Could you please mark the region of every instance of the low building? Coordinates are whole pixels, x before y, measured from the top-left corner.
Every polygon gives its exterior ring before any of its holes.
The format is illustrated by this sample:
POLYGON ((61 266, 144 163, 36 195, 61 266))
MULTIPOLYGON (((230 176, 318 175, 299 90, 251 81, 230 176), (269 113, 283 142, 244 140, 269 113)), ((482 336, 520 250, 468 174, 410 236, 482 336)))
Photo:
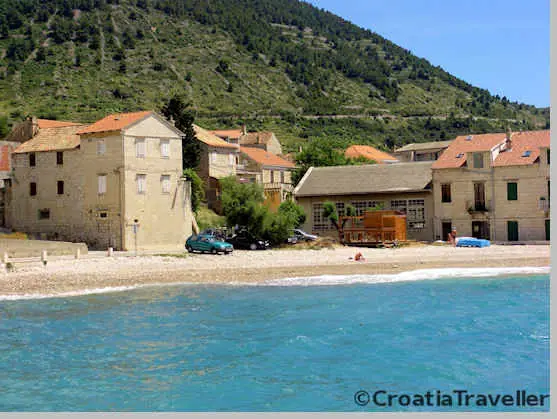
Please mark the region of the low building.
POLYGON ((380 164, 384 164, 397 163, 398 161, 395 157, 385 152, 379 150, 371 146, 367 145, 352 145, 345 150, 345 157, 355 159, 365 159, 380 164))
POLYGON ((346 205, 352 205, 356 211, 356 215, 361 216, 370 208, 390 209, 400 211, 407 215, 407 237, 412 240, 429 241, 433 239, 433 207, 431 163, 427 162, 411 163, 379 164, 349 166, 313 167, 309 169, 294 190, 293 194, 296 200, 305 210, 307 218, 303 228, 316 234, 337 237, 337 232, 331 222, 323 217, 323 204, 328 201, 335 203, 339 216, 344 216, 346 205))
POLYGON ((221 192, 221 188, 219 180, 226 177, 236 175, 236 167, 239 161, 239 155, 240 147, 236 144, 227 142, 216 135, 194 124, 194 130, 197 138, 201 144, 201 149, 200 162, 197 170, 205 186, 205 196, 209 208, 217 212, 221 212, 220 196, 221 192))
POLYGON ((395 150, 392 155, 402 162, 425 161, 433 161, 437 160, 444 150, 448 148, 452 141, 440 141, 421 143, 416 143, 408 144, 395 150))
POLYGON ((240 160, 237 166, 237 176, 240 182, 251 182, 263 185, 266 200, 264 201, 272 211, 277 210, 280 204, 291 196, 292 192, 292 170, 296 167, 293 163, 262 149, 251 147, 240 147, 240 160))
POLYGON ((435 214, 434 229, 435 238, 445 240, 451 228, 456 228, 458 236, 470 236, 487 239, 497 242, 520 242, 549 240, 550 224, 549 210, 550 194, 550 130, 513 133, 504 133, 458 136, 432 166, 435 214))
POLYGON ((192 231, 191 191, 189 183, 183 177, 181 132, 163 118, 151 111, 110 115, 90 125, 76 125, 42 128, 29 140, 19 146, 12 154, 13 178, 7 201, 7 216, 10 228, 51 239, 84 242, 90 247, 100 249, 111 247, 121 250, 183 249, 185 239, 192 231))

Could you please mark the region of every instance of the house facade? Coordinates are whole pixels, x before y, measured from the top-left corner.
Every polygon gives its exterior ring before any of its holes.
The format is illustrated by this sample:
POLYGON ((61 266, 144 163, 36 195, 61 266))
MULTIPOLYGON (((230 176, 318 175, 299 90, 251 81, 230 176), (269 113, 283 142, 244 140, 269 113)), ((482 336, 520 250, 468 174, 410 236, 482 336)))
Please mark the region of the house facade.
POLYGON ((379 164, 351 166, 315 167, 309 169, 294 190, 293 194, 298 204, 302 206, 307 216, 303 229, 324 236, 338 237, 338 233, 330 221, 323 216, 323 204, 328 201, 335 203, 339 217, 345 215, 345 209, 349 204, 354 207, 358 216, 364 215, 365 211, 372 208, 391 209, 403 212, 407 215, 407 236, 409 240, 429 241, 433 240, 433 223, 434 215, 431 170, 431 163, 421 162, 419 163, 379 164))
POLYGON ((103 249, 110 247, 120 250, 181 249, 192 230, 191 192, 189 183, 183 179, 181 132, 153 111, 110 115, 88 126, 76 126, 44 129, 15 150, 12 158, 14 173, 8 206, 10 227, 16 230, 41 235, 46 238, 86 242, 89 247, 103 249))
POLYGON ((409 144, 397 149, 393 152, 393 156, 402 162, 423 161, 436 161, 449 146, 452 142, 452 140, 448 141, 441 141, 422 143, 415 143, 409 144))
POLYGON ((435 214, 434 227, 434 238, 445 240, 450 228, 456 228, 458 235, 489 239, 495 242, 524 242, 549 240, 550 228, 549 206, 550 198, 550 139, 549 130, 537 131, 461 136, 456 138, 438 160, 432 164, 435 214))
POLYGON ((286 160, 274 154, 259 148, 251 147, 240 147, 240 159, 237 168, 237 177, 240 182, 248 182, 257 183, 263 186, 265 197, 265 203, 271 210, 276 211, 282 202, 290 198, 292 191, 292 171, 295 167, 294 163, 286 160))
POLYGON ((282 155, 282 146, 274 133, 269 131, 247 132, 247 128, 244 124, 241 129, 217 130, 209 131, 213 134, 229 143, 247 147, 251 147, 258 148, 277 155, 282 155))
POLYGON ((219 180, 226 177, 236 175, 236 167, 239 161, 239 155, 240 147, 236 144, 230 143, 226 141, 206 130, 194 124, 194 130, 197 138, 200 142, 201 146, 200 162, 197 171, 205 186, 205 196, 209 208, 219 212, 221 211, 220 202, 220 197, 221 189, 219 180))

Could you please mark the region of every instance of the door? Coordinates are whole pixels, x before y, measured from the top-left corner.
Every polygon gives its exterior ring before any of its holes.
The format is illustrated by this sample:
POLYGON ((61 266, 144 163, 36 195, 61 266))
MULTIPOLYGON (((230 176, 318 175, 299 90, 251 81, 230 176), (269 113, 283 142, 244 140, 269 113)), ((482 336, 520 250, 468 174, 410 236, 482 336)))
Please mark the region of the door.
POLYGON ((474 206, 475 210, 480 211, 485 210, 485 184, 483 183, 474 183, 474 206))
POLYGON ((545 222, 545 239, 549 241, 550 239, 550 219, 546 219, 545 222))
POLYGON ((518 222, 516 221, 508 221, 507 223, 508 237, 508 241, 518 241, 519 239, 519 233, 518 222))
POLYGON ((489 226, 488 222, 484 221, 473 221, 472 224, 472 236, 479 239, 485 239, 489 240, 489 226))
POLYGON ((448 221, 446 222, 442 222, 442 235, 441 240, 446 241, 447 241, 448 236, 452 229, 452 222, 448 221))

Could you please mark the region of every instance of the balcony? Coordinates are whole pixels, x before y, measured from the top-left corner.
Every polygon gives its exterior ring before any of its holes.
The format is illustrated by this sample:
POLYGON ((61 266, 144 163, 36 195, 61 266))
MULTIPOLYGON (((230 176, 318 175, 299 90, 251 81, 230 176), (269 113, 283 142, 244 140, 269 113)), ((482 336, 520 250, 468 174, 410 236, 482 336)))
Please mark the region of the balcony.
POLYGON ((286 192, 292 192, 293 188, 291 184, 284 184, 279 182, 276 182, 272 183, 265 183, 263 186, 265 191, 272 190, 282 190, 286 192))
POLYGON ((488 214, 490 210, 486 203, 484 202, 467 201, 466 204, 466 211, 471 215, 483 215, 488 214))

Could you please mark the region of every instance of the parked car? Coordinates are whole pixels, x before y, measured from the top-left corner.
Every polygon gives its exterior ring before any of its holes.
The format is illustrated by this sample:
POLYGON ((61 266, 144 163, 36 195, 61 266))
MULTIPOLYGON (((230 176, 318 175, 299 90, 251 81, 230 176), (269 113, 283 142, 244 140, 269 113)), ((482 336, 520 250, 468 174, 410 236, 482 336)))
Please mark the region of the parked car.
POLYGON ((256 237, 250 233, 246 231, 241 231, 226 240, 230 243, 236 248, 239 249, 260 250, 264 250, 270 248, 270 244, 269 242, 256 237))
POLYGON ((187 251, 191 253, 195 251, 198 251, 203 253, 208 252, 215 254, 221 253, 225 254, 232 253, 234 248, 232 244, 217 239, 211 235, 200 234, 198 235, 193 235, 188 238, 186 242, 185 247, 187 251))
POLYGON ((293 232, 293 237, 296 237, 298 242, 305 241, 314 241, 318 239, 318 236, 311 234, 307 233, 300 229, 294 229, 293 232))

